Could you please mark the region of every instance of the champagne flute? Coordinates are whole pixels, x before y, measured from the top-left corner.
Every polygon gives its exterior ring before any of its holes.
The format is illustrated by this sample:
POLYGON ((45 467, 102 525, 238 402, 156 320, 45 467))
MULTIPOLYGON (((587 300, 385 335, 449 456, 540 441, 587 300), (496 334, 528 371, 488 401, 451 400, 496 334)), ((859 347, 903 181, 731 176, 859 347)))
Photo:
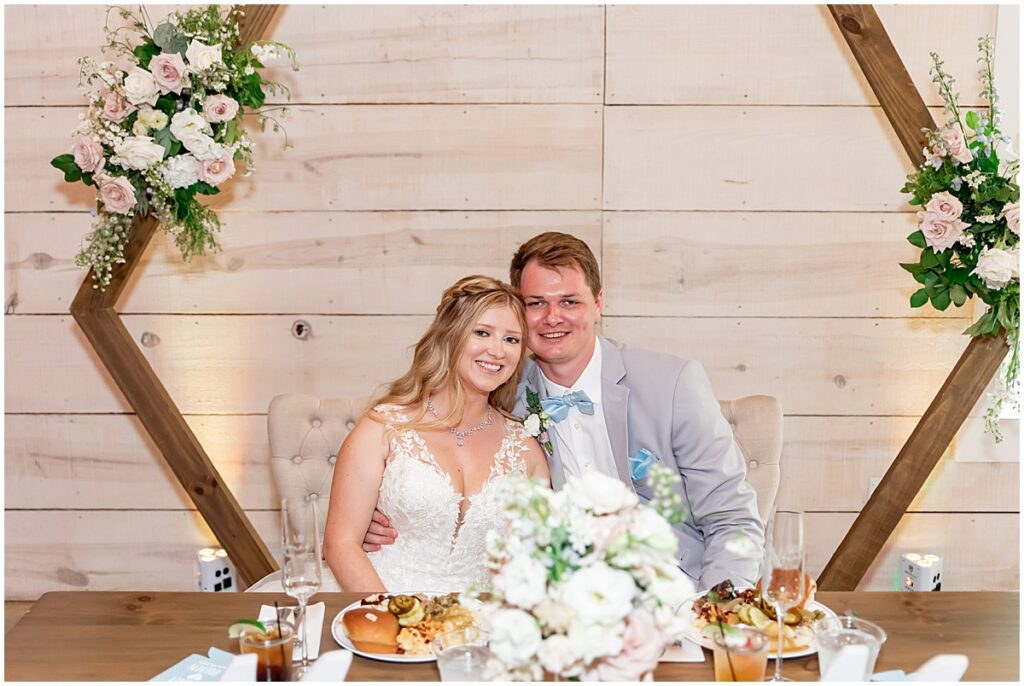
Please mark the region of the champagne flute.
POLYGON ((789 681, 782 677, 784 616, 786 611, 796 606, 804 595, 804 549, 803 516, 801 512, 777 511, 768 525, 762 573, 762 596, 775 610, 778 629, 774 677, 768 681, 789 681))
POLYGON ((302 498, 282 499, 282 538, 284 554, 284 564, 282 570, 283 585, 286 593, 298 602, 297 626, 301 626, 301 663, 297 670, 298 679, 309 669, 308 650, 308 631, 306 619, 306 607, 310 598, 320 589, 322 576, 321 549, 315 503, 302 498))

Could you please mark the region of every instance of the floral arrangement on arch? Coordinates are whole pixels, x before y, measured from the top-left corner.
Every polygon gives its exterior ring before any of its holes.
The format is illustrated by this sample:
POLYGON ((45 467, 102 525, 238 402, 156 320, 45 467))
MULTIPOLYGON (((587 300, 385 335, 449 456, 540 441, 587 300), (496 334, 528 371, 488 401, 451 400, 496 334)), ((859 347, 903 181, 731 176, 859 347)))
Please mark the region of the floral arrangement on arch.
POLYGON ((636 494, 619 480, 596 473, 570 478, 562 490, 555 492, 533 480, 517 479, 503 486, 506 520, 504 529, 488 532, 487 562, 491 577, 490 599, 484 603, 483 622, 490 627, 489 647, 492 653, 485 677, 498 680, 539 680, 545 672, 563 679, 635 681, 650 675, 667 645, 679 637, 686 628, 675 610, 694 593, 694 585, 678 568, 675 554, 678 543, 671 523, 681 520, 680 499, 674 487, 680 476, 657 464, 647 477, 655 492, 650 506, 640 505, 636 494))
MULTIPOLYGON (((137 14, 125 8, 109 8, 103 51, 110 59, 100 63, 89 57, 80 58, 80 86, 90 105, 73 133, 72 151, 53 158, 51 165, 64 172, 65 182, 80 182, 97 189, 97 219, 76 258, 76 265, 93 268, 94 288, 105 289, 110 282, 113 265, 124 262, 123 254, 135 215, 154 215, 163 229, 171 233, 184 259, 218 247, 215 236, 221 225, 216 213, 199 202, 198 196, 214 195, 236 172, 236 160, 245 165, 245 176, 254 170, 253 143, 243 125, 243 115, 254 110, 262 131, 270 120, 276 132, 281 125, 262 108, 268 94, 289 93, 283 85, 263 79, 257 69, 285 54, 297 71, 294 49, 276 41, 259 41, 243 46, 239 45, 241 6, 213 6, 173 13, 154 27, 143 5, 137 14), (125 23, 112 30, 108 21, 113 10, 125 23)), ((277 108, 284 117, 288 108, 277 108)))
POLYGON ((965 333, 972 336, 995 335, 1005 329, 1011 352, 1004 364, 1000 390, 986 412, 986 428, 1001 442, 998 421, 1003 403, 1014 395, 1019 374, 1020 299, 1019 246, 1020 190, 1018 179, 1019 159, 1000 160, 998 143, 1009 145, 1012 140, 999 130, 1001 112, 994 82, 992 37, 987 35, 978 41, 983 89, 980 96, 989 103, 986 112, 964 111, 959 104, 954 79, 944 71, 939 55, 931 52, 933 80, 938 86, 950 118, 939 130, 926 130, 929 145, 924 150, 925 161, 908 179, 901 192, 913 194, 908 204, 924 208, 917 213, 919 229, 907 237, 910 243, 922 250, 918 262, 900 264, 922 286, 910 296, 910 307, 918 308, 929 302, 940 312, 952 304, 958 307, 977 295, 989 308, 965 333))

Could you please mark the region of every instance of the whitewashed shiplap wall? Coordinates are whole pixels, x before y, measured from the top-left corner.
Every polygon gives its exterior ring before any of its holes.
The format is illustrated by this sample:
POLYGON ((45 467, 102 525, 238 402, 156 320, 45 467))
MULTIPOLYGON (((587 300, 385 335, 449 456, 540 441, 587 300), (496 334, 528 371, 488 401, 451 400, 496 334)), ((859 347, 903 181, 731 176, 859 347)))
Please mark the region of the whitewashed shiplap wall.
MULTIPOLYGON (((122 304, 124 321, 145 352, 237 498, 274 549, 277 498, 269 481, 264 413, 271 396, 286 391, 363 396, 399 371, 446 285, 471 271, 503 276, 516 246, 539 230, 558 229, 584 237, 601 258, 607 286, 604 332, 620 340, 700 359, 722 399, 763 392, 779 397, 787 414, 781 505, 808 509, 812 571, 819 572, 866 500, 870 479, 882 475, 964 347, 970 312, 909 311, 910 282, 896 265, 914 254, 904 240, 914 222, 898 190, 908 169, 904 154, 824 7, 295 6, 284 9, 273 34, 298 49, 302 71, 275 70, 292 87, 294 116, 286 125, 295 150, 283 152, 280 137, 261 137, 258 172, 216 199, 225 209, 224 251, 185 265, 163 237, 155 239, 122 304), (313 326, 305 341, 290 333, 297 318, 313 326)), ((5 598, 23 600, 53 589, 188 589, 193 551, 213 539, 66 312, 83 275, 72 262, 88 223, 89 193, 65 187, 47 160, 65 150, 80 107, 75 59, 101 43, 102 7, 16 6, 6 8, 6 291, 5 598)), ((926 549, 946 556, 946 589, 1016 589, 1018 576, 1018 464, 958 462, 945 457, 861 588, 891 588, 893 562, 900 549, 926 549)), ((941 102, 930 86, 928 52, 939 48, 968 100, 976 93, 975 39, 996 29, 1001 9, 991 6, 908 6, 877 8, 926 101, 940 118, 941 102)))

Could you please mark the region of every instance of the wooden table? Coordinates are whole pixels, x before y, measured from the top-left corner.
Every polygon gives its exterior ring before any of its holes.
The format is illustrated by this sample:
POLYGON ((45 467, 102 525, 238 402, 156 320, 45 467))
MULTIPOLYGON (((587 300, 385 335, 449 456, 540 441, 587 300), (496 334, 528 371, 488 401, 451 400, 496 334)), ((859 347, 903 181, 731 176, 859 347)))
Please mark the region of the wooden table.
MULTIPOLYGON (((45 594, 5 637, 5 667, 7 680, 147 680, 193 652, 205 655, 210 645, 237 652, 237 642, 226 638, 227 627, 238 618, 255 617, 262 603, 293 604, 287 596, 274 594, 131 592, 53 592, 45 594)), ((1019 594, 979 592, 899 593, 819 593, 816 598, 839 614, 852 607, 860 616, 878 623, 889 633, 876 665, 878 671, 893 669, 913 670, 935 653, 965 653, 971 660, 965 680, 1018 681, 1019 671, 1019 594)), ((356 657, 348 676, 349 681, 438 680, 434 663, 395 665, 356 657)), ((713 681, 712 659, 709 652, 704 663, 663 663, 655 673, 656 680, 713 681)), ((314 600, 326 602, 326 617, 321 644, 321 651, 337 648, 330 634, 330 621, 344 607, 360 596, 356 594, 318 594, 314 600)), ((795 680, 815 680, 819 677, 816 657, 786 660, 784 674, 795 680)))

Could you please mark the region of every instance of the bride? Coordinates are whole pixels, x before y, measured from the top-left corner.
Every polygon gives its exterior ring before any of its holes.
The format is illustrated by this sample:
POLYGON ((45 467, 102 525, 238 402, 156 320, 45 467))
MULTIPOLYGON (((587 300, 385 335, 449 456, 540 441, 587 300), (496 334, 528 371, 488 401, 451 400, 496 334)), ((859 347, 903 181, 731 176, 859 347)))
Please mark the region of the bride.
POLYGON ((444 292, 432 324, 416 345, 411 369, 398 379, 356 425, 342 445, 335 468, 323 545, 325 560, 345 591, 461 591, 487 577, 484 565, 486 532, 499 524, 500 511, 494 486, 512 474, 526 474, 548 481, 548 469, 540 448, 511 414, 524 358, 525 313, 517 294, 508 285, 485 276, 464 277, 444 292), (376 552, 364 553, 361 544, 375 508, 384 513, 398 533, 396 542, 376 552))

